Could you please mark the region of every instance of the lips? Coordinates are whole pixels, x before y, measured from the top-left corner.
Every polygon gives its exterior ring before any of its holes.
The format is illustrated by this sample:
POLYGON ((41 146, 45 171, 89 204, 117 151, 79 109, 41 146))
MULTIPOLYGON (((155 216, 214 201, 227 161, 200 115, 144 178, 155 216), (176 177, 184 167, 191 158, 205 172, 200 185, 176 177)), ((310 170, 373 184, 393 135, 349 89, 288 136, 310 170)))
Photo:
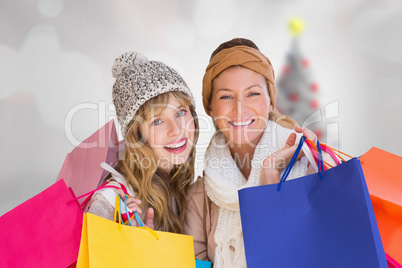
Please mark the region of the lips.
POLYGON ((245 120, 239 121, 241 120, 233 121, 228 121, 228 123, 232 126, 236 128, 246 128, 250 126, 250 125, 254 123, 255 119, 248 119, 250 120, 245 120))
POLYGON ((181 140, 173 142, 169 144, 164 146, 164 149, 172 153, 180 153, 186 149, 187 143, 187 138, 182 138, 181 140))

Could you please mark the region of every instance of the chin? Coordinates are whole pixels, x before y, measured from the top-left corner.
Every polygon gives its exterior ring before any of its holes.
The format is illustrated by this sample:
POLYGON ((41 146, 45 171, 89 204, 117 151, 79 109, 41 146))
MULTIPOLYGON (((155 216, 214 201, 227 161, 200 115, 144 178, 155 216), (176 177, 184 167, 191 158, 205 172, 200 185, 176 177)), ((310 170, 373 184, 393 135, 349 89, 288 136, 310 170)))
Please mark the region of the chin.
POLYGON ((186 154, 178 155, 174 157, 171 159, 171 163, 174 165, 179 165, 183 164, 187 161, 189 157, 189 153, 186 154))
POLYGON ((235 133, 229 134, 231 133, 227 132, 225 133, 226 139, 230 141, 230 143, 242 145, 240 144, 247 144, 249 145, 257 143, 255 141, 261 137, 262 132, 254 132, 251 134, 243 133, 233 134, 235 133))

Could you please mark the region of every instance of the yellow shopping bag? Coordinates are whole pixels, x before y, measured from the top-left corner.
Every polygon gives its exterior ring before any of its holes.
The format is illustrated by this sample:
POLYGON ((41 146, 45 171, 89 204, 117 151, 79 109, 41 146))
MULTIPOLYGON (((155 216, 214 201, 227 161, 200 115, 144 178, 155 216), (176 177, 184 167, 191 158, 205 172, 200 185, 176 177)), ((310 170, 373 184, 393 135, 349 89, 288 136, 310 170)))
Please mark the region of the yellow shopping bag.
MULTIPOLYGON (((195 260, 193 240, 191 236, 159 231, 154 231, 147 227, 134 227, 121 224, 121 217, 119 222, 111 221, 90 213, 84 213, 81 241, 77 264, 77 268, 84 267, 138 267, 155 268, 160 267, 191 268, 195 268, 195 260)), ((120 208, 119 195, 116 198, 116 211, 115 216, 120 215, 120 208)))

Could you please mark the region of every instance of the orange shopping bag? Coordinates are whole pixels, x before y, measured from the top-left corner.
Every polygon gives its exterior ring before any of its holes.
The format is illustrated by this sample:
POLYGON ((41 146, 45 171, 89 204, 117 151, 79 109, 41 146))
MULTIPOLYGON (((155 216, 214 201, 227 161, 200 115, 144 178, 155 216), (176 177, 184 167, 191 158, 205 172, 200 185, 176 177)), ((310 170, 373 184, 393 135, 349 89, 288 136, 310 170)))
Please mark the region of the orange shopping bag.
POLYGON ((373 147, 359 159, 363 162, 362 166, 373 206, 376 218, 385 252, 401 265, 402 263, 402 173, 400 169, 402 166, 402 157, 390 153, 377 148, 373 147))

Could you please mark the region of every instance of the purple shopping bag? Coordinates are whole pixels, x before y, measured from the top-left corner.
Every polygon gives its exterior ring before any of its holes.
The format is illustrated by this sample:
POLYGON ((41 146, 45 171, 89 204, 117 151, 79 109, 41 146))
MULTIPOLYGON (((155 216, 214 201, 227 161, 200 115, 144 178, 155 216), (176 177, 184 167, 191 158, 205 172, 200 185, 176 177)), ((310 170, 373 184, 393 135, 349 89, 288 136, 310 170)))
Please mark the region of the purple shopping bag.
MULTIPOLYGON (((240 209, 247 264, 248 268, 259 267, 348 267, 388 267, 377 224, 359 159, 354 158, 335 167, 324 171, 321 156, 320 161, 320 173, 310 175, 290 181, 285 181, 287 172, 291 169, 294 162, 293 158, 279 184, 275 184, 241 189, 239 193, 240 209)), ((300 150, 304 141, 303 137, 299 145, 300 150)), ((300 152, 296 150, 295 157, 300 152)))
POLYGON ((101 184, 103 179, 107 176, 108 172, 100 167, 100 162, 105 162, 110 165, 113 166, 117 160, 119 150, 119 146, 124 146, 124 142, 119 143, 113 119, 101 128, 84 141, 71 152, 67 156, 64 162, 61 170, 58 176, 57 180, 64 179, 67 186, 72 188, 76 196, 80 196, 96 188, 101 184))
POLYGON ((47 189, 13 209, 0 217, 0 227, 1 231, 0 240, 0 250, 1 254, 0 263, 0 267, 66 267, 74 263, 77 259, 81 234, 83 218, 83 213, 77 201, 73 201, 75 197, 71 190, 67 188, 64 180, 59 180, 47 189))

